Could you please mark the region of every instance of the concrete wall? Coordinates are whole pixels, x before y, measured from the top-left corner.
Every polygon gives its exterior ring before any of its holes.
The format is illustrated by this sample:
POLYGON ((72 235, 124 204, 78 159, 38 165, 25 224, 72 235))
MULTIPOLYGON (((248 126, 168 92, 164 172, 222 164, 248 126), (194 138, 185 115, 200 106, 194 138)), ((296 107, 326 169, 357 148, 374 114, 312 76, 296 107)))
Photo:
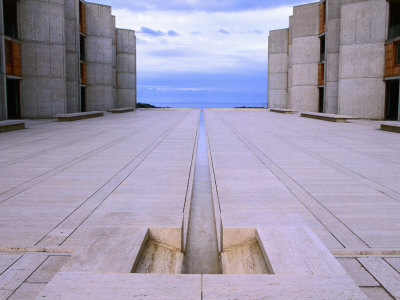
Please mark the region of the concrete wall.
POLYGON ((340 41, 340 29, 341 7, 341 0, 327 0, 326 3, 327 16, 326 25, 326 47, 325 70, 325 91, 324 112, 334 114, 338 114, 338 95, 339 73, 339 63, 340 41))
POLYGON ((292 42, 290 54, 290 64, 291 72, 290 76, 291 80, 289 108, 301 111, 318 111, 319 94, 317 86, 318 82, 318 65, 320 57, 319 42, 318 34, 319 34, 319 3, 313 3, 294 7, 294 12, 292 22, 292 42))
POLYGON ((288 92, 287 103, 286 108, 290 108, 293 107, 292 104, 291 100, 292 80, 292 68, 290 60, 291 55, 292 55, 293 35, 293 16, 290 16, 289 19, 289 42, 288 61, 288 92))
MULTIPOLYGON (((4 30, 3 26, 4 26, 3 22, 0 22, 0 120, 4 120, 6 117, 6 96, 5 85, 6 75, 5 77, 6 71, 5 66, 4 45, 4 30)), ((3 1, 0 1, 0 15, 3 19, 3 1)))
POLYGON ((339 106, 338 110, 339 114, 348 115, 364 118, 384 119, 385 97, 385 84, 383 80, 385 59, 385 48, 384 44, 387 34, 387 24, 388 8, 386 0, 370 0, 341 6, 340 58, 339 75, 339 106))
POLYGON ((282 29, 280 30, 270 31, 268 42, 268 108, 287 108, 288 86, 288 63, 289 29, 282 29))
POLYGON ((87 111, 92 111, 99 110, 101 111, 113 108, 113 93, 112 70, 113 51, 112 44, 112 36, 114 32, 112 29, 113 19, 111 15, 111 7, 91 3, 87 3, 86 10, 86 21, 87 29, 86 46, 87 76, 86 103, 87 107, 87 111))
POLYGON ((80 47, 79 40, 79 0, 64 0, 65 4, 65 32, 66 54, 65 53, 66 61, 66 89, 67 113, 80 112, 80 93, 79 48, 80 47))
POLYGON ((19 15, 20 37, 22 41, 21 60, 22 73, 21 90, 21 94, 22 118, 44 118, 66 112, 66 89, 65 64, 64 12, 64 1, 19 0, 19 15))
POLYGON ((117 95, 117 44, 116 46, 117 39, 117 35, 116 24, 116 20, 115 16, 112 16, 112 23, 111 27, 112 33, 112 50, 113 48, 112 55, 112 89, 113 107, 116 107, 117 95))
POLYGON ((117 29, 117 98, 116 107, 122 108, 125 107, 136 107, 136 39, 135 32, 131 30, 117 29))

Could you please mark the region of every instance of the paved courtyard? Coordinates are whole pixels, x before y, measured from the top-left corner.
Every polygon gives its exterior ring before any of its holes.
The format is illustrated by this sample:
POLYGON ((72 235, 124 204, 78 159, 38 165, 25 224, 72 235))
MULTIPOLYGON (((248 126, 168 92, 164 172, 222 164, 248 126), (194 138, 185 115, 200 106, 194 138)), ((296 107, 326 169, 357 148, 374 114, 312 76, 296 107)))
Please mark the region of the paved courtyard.
POLYGON ((199 110, 139 110, 132 113, 110 114, 100 118, 64 123, 47 120, 28 121, 27 129, 0 134, 0 299, 185 299, 365 299, 364 294, 373 299, 400 299, 400 134, 379 131, 379 122, 356 120, 346 123, 334 123, 273 113, 263 110, 204 110, 205 147, 200 147, 199 110), (205 199, 208 192, 211 203, 209 216, 215 224, 216 251, 222 252, 220 274, 198 274, 185 270, 185 245, 198 236, 192 236, 191 211, 192 199, 205 199), (197 165, 210 170, 206 176, 195 171, 197 165), (202 150, 207 163, 195 160, 202 150))

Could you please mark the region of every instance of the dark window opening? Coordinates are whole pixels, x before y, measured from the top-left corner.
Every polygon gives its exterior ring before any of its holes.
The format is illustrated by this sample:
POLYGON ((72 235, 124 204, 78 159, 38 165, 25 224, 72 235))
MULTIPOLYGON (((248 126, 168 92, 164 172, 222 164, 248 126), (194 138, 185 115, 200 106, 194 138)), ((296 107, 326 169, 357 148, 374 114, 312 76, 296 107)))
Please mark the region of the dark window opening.
POLYGON ((12 42, 5 40, 5 57, 6 65, 11 65, 13 64, 12 59, 12 42))
POLYGON ((400 43, 397 43, 396 46, 395 63, 396 65, 400 65, 400 43))
POLYGON ((399 80, 394 80, 392 81, 387 81, 386 87, 386 119, 389 120, 399 120, 399 80))
POLYGON ((81 87, 80 90, 80 106, 81 112, 86 112, 86 89, 85 87, 81 87))
POLYGON ((21 117, 20 112, 20 85, 19 80, 11 79, 7 79, 6 82, 7 104, 7 113, 8 119, 18 119, 21 117))
POLYGON ((396 2, 392 1, 393 2, 390 2, 389 24, 388 39, 392 39, 400 36, 400 2, 396 2))
POLYGON ((325 36, 321 36, 323 37, 320 37, 320 62, 324 62, 325 60, 325 52, 326 54, 325 45, 325 36))
POLYGON ((323 88, 319 88, 319 106, 318 111, 321 113, 325 112, 324 111, 324 88, 322 87, 323 88))
POLYGON ((17 1, 13 0, 3 0, 3 6, 4 28, 4 35, 12 38, 18 39, 17 10, 17 1))
POLYGON ((80 59, 81 61, 85 61, 85 37, 81 35, 80 36, 80 59))

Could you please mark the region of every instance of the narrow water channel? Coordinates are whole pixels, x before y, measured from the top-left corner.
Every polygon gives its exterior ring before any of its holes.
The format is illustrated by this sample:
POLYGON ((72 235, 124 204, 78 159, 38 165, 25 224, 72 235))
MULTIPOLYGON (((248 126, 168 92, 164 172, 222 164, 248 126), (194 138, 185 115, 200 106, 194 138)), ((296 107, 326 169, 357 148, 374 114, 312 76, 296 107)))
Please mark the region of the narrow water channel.
POLYGON ((198 143, 195 168, 194 181, 189 221, 187 243, 185 255, 183 263, 183 273, 190 274, 217 274, 221 273, 220 261, 220 257, 217 244, 217 237, 215 220, 213 208, 212 195, 210 180, 208 156, 204 118, 203 110, 201 112, 198 135, 198 143))

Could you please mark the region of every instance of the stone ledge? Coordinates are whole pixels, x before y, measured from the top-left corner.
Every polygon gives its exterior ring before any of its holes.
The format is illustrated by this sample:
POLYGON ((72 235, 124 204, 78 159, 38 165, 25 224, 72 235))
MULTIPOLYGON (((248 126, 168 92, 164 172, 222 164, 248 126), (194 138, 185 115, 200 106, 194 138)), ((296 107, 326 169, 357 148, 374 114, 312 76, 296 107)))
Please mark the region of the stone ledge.
POLYGON ((19 130, 21 129, 25 129, 25 122, 23 121, 5 120, 7 121, 0 121, 0 133, 5 132, 19 130))
POLYGON ((58 118, 58 121, 61 122, 75 121, 84 119, 100 117, 104 116, 104 112, 98 111, 90 111, 92 112, 88 112, 74 113, 57 115, 56 118, 58 118))
POLYGON ((397 122, 397 124, 393 123, 391 123, 381 124, 381 128, 380 129, 384 131, 392 132, 396 133, 400 133, 400 122, 397 122))
POLYGON ((270 112, 285 114, 293 114, 297 113, 297 111, 289 109, 272 108, 271 109, 270 107, 270 112))
POLYGON ((133 112, 134 110, 134 108, 132 107, 127 107, 125 108, 120 108, 112 109, 108 110, 108 112, 115 113, 122 113, 133 112))
POLYGON ((333 122, 338 122, 345 123, 349 120, 347 119, 353 119, 353 117, 349 116, 332 114, 318 113, 314 113, 308 112, 304 113, 305 112, 301 113, 301 117, 303 117, 321 120, 333 122))

